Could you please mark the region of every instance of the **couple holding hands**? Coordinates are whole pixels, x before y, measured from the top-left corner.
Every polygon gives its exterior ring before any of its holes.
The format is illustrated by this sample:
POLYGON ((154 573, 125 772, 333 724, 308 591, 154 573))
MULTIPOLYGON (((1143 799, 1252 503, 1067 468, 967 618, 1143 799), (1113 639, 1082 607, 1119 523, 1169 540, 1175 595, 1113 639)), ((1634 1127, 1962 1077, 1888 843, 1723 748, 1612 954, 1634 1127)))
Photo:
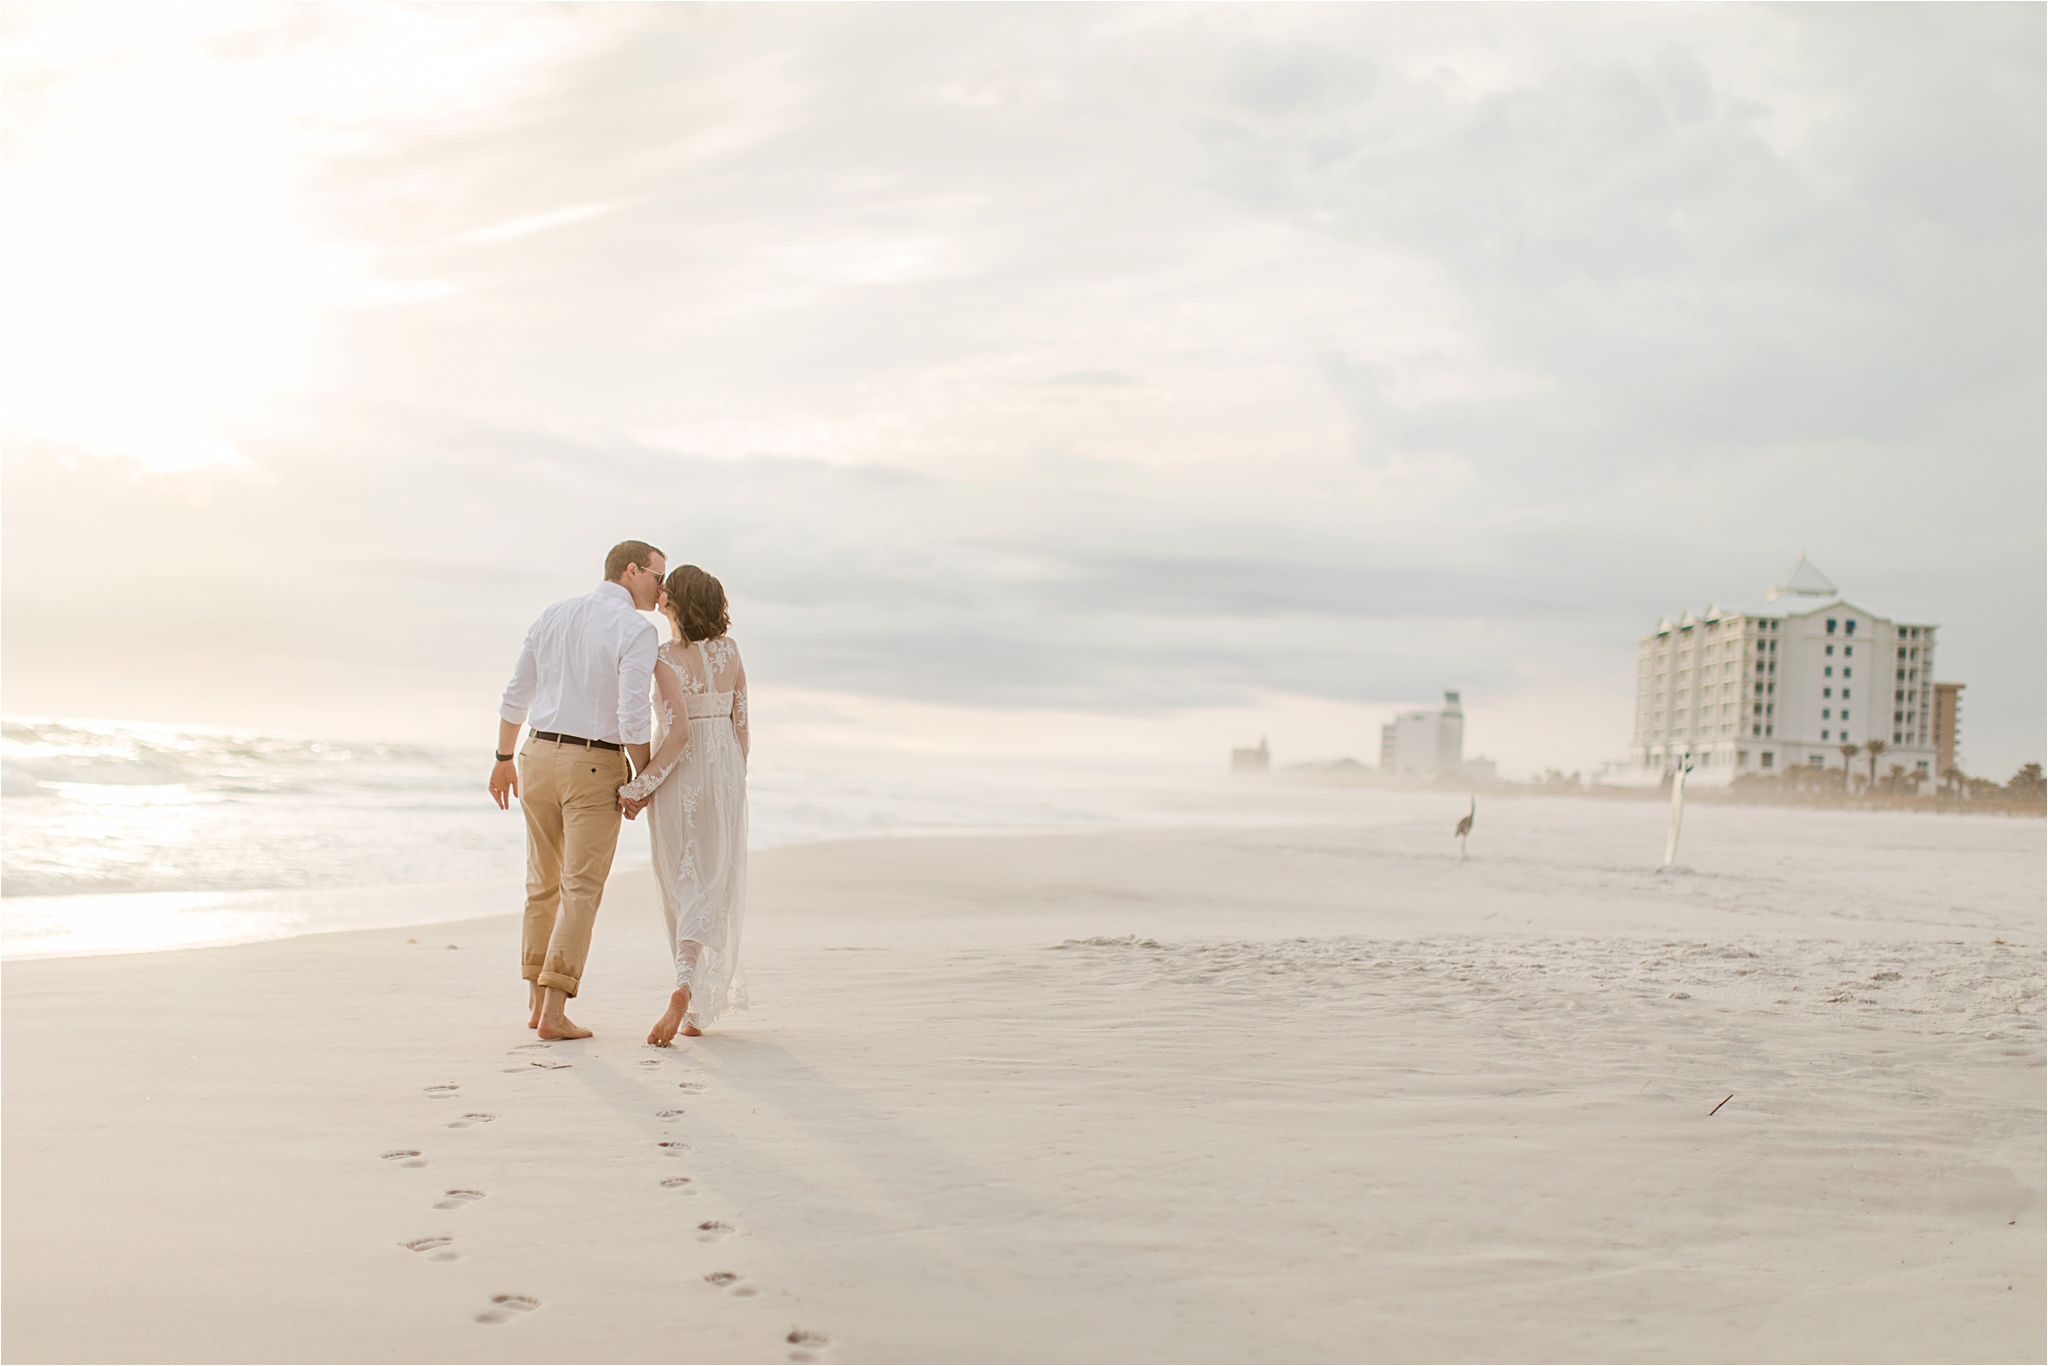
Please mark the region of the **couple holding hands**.
POLYGON ((549 1040, 590 1037, 591 1031, 568 1020, 565 1001, 578 995, 595 918, 614 856, 621 821, 648 812, 653 861, 675 966, 675 989, 647 1041, 662 1047, 747 1004, 738 959, 745 900, 747 845, 746 766, 750 740, 745 669, 729 632, 728 600, 718 579, 690 564, 669 573, 664 552, 642 541, 624 541, 609 552, 598 588, 547 607, 529 630, 502 699, 498 745, 489 788, 502 810, 516 797, 525 816, 528 856, 521 971, 529 986, 530 1026, 549 1040), (663 611, 674 636, 667 641, 642 612, 663 611))

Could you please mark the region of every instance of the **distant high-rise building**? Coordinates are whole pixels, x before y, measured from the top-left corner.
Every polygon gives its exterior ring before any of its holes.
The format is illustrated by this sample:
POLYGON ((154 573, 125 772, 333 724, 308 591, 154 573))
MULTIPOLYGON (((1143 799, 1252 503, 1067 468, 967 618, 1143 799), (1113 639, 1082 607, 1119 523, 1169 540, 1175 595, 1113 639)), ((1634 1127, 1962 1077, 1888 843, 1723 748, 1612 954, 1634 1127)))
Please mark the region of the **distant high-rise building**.
POLYGON ((1270 753, 1266 739, 1263 735, 1257 748, 1238 747, 1231 751, 1231 769, 1236 772, 1264 772, 1270 770, 1270 753))
POLYGON ((1952 769, 1958 767, 1957 746, 1959 735, 1959 721, 1960 693, 1967 685, 1959 683, 1935 683, 1933 697, 1933 743, 1936 753, 1934 773, 1938 776, 1944 776, 1952 769))
MULTIPOLYGON (((1932 774, 1936 766, 1934 657, 1936 626, 1876 611, 1846 598, 1804 555, 1769 591, 1765 602, 1752 608, 1726 608, 1710 603, 1702 613, 1663 619, 1639 642, 1635 724, 1630 763, 1638 770, 1666 771, 1688 761, 1709 781, 1792 766, 1843 767, 1842 745, 1884 740, 1891 752, 1879 760, 1880 776, 1892 762, 1932 774)), ((1857 763, 1867 773, 1867 751, 1857 763)))
POLYGON ((1410 773, 1426 777, 1463 771, 1462 741, 1463 717, 1458 691, 1445 691, 1443 708, 1439 711, 1416 710, 1399 715, 1381 728, 1381 770, 1390 773, 1410 773))

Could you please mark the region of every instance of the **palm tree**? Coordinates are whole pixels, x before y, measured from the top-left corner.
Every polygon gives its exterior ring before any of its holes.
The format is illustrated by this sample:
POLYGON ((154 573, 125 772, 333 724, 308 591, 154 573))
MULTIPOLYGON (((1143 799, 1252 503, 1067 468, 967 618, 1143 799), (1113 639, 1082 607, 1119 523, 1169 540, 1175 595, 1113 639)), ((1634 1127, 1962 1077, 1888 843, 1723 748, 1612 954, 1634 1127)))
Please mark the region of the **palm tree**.
POLYGON ((1870 771, 1870 782, 1874 786, 1876 779, 1876 768, 1879 757, 1886 752, 1889 747, 1888 743, 1878 738, 1872 738, 1865 743, 1864 748, 1869 755, 1870 771))
POLYGON ((1854 742, 1841 744, 1838 748, 1844 759, 1844 794, 1848 794, 1850 786, 1851 766, 1861 747, 1854 742))
POLYGON ((1964 773, 1957 767, 1951 766, 1942 773, 1942 777, 1958 797, 1962 794, 1964 773))

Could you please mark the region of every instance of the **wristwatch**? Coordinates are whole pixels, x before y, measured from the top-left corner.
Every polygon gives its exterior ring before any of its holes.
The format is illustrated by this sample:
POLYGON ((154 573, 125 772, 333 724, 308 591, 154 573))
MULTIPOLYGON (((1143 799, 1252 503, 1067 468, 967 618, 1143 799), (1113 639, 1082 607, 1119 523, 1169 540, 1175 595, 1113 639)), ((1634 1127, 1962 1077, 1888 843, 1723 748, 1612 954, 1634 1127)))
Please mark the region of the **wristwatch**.
POLYGON ((494 751, 495 761, 502 762, 508 762, 513 760, 515 755, 507 753, 498 753, 494 751))

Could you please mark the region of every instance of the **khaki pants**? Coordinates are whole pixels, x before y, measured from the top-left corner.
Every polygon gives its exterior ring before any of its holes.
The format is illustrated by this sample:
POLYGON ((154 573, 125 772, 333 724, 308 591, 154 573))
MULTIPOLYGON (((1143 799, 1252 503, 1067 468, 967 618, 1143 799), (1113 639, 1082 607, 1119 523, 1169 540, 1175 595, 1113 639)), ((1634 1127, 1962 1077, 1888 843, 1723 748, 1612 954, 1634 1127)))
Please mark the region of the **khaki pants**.
POLYGON ((626 757, 620 752, 528 738, 520 754, 521 803, 528 834, 527 894, 522 937, 522 978, 576 997, 587 958, 593 926, 615 852, 620 826, 617 790, 630 776, 626 757))

